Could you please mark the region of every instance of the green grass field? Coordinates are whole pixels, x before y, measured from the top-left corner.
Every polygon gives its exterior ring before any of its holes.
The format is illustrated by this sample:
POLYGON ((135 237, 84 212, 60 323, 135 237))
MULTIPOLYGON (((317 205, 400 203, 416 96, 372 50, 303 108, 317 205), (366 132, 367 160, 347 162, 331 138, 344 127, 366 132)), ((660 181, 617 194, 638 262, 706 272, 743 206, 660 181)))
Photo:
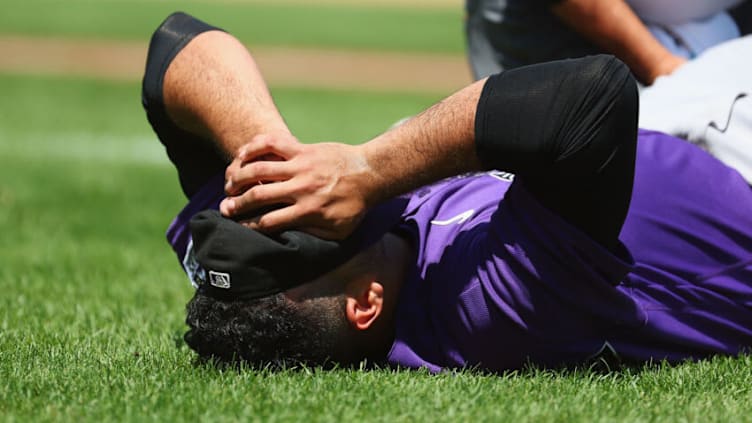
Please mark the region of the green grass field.
MULTIPOLYGON (((184 307, 192 290, 163 238, 164 229, 183 203, 174 172, 144 118, 137 81, 130 83, 0 74, 0 322, 0 421, 351 421, 752 421, 752 357, 720 358, 675 366, 658 365, 605 372, 584 369, 558 372, 530 369, 498 377, 464 370, 435 376, 423 372, 382 370, 229 371, 194 363, 192 354, 182 342, 184 307)), ((293 130, 306 140, 341 140, 361 142, 403 116, 412 114, 439 98, 434 96, 327 91, 296 87, 274 87, 273 93, 293 130)), ((0 28, 29 33, 41 33, 16 6, 45 4, 45 10, 56 10, 63 2, 12 2, 16 20, 7 27, 8 15, 0 13, 0 28)), ((161 18, 161 8, 172 5, 166 1, 153 6, 135 2, 128 19, 144 18, 150 25, 132 22, 146 31, 161 18)), ((102 32, 102 36, 148 38, 138 31, 102 32)), ((69 35, 66 23, 51 24, 45 30, 69 35)), ((112 12, 96 9, 91 16, 112 12)), ((93 3, 70 1, 76 7, 93 3)), ((377 48, 391 49, 390 40, 377 48)), ((409 13, 395 10, 384 14, 409 13)))
POLYGON ((3 0, 0 27, 1 32, 41 36, 62 34, 67 36, 118 39, 147 40, 151 32, 169 12, 180 10, 194 14, 231 32, 243 41, 269 45, 292 45, 302 47, 329 47, 336 48, 462 54, 464 47, 461 8, 454 10, 444 8, 424 10, 407 8, 361 7, 341 5, 318 5, 301 1, 300 5, 276 4, 272 1, 262 4, 248 4, 241 1, 188 1, 166 0, 157 1, 107 0, 3 0))

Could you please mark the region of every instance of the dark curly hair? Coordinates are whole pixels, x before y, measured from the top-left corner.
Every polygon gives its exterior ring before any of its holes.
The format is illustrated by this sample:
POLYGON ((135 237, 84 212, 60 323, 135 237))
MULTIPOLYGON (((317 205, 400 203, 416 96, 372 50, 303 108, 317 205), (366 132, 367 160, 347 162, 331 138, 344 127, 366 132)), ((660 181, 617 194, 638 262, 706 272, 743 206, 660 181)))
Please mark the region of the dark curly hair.
POLYGON ((282 293, 263 298, 243 301, 220 301, 197 292, 188 304, 186 322, 190 329, 184 334, 184 339, 190 348, 197 352, 201 359, 212 359, 221 363, 245 363, 255 367, 323 366, 330 367, 342 361, 342 348, 339 344, 342 338, 342 330, 347 327, 344 311, 343 297, 334 297, 327 300, 316 299, 300 303, 291 301, 282 293))

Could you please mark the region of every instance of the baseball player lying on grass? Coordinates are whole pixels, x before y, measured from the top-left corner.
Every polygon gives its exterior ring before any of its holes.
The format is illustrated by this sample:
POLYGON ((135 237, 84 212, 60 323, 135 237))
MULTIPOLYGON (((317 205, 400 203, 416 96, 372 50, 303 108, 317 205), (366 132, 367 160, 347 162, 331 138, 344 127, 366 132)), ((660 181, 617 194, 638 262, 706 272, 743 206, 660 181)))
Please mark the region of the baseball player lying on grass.
POLYGON ((696 147, 661 133, 637 131, 637 91, 628 69, 614 57, 600 56, 536 65, 498 74, 466 87, 417 116, 362 145, 300 143, 287 129, 249 52, 230 35, 184 14, 173 14, 159 27, 152 38, 143 85, 143 101, 149 119, 177 169, 188 204, 169 227, 168 238, 197 291, 188 305, 186 343, 202 357, 253 363, 353 364, 364 360, 432 371, 470 366, 497 372, 533 363, 543 366, 574 365, 605 353, 627 362, 699 358, 717 354, 739 354, 752 345, 752 190, 738 173, 696 147))

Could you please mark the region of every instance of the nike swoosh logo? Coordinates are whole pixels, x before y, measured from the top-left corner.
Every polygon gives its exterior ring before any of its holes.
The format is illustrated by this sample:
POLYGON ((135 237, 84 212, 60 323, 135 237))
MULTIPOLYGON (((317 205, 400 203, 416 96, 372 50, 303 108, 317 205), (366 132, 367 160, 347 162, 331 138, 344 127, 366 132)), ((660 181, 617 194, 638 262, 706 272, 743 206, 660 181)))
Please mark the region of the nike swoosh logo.
POLYGON ((454 224, 461 224, 468 220, 469 218, 473 216, 475 211, 474 209, 470 209, 449 219, 445 220, 432 220, 430 224, 442 226, 446 226, 454 224))

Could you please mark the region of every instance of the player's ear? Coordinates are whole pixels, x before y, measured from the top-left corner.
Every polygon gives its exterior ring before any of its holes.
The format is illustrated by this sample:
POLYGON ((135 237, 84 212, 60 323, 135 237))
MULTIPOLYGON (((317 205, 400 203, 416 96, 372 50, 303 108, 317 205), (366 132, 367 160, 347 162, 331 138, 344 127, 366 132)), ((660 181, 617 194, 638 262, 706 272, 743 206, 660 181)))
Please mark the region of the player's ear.
POLYGON ((370 328, 379 316, 383 308, 384 288, 379 282, 373 281, 364 281, 359 283, 353 283, 348 287, 346 299, 346 315, 348 320, 355 329, 362 330, 366 330, 370 328))

